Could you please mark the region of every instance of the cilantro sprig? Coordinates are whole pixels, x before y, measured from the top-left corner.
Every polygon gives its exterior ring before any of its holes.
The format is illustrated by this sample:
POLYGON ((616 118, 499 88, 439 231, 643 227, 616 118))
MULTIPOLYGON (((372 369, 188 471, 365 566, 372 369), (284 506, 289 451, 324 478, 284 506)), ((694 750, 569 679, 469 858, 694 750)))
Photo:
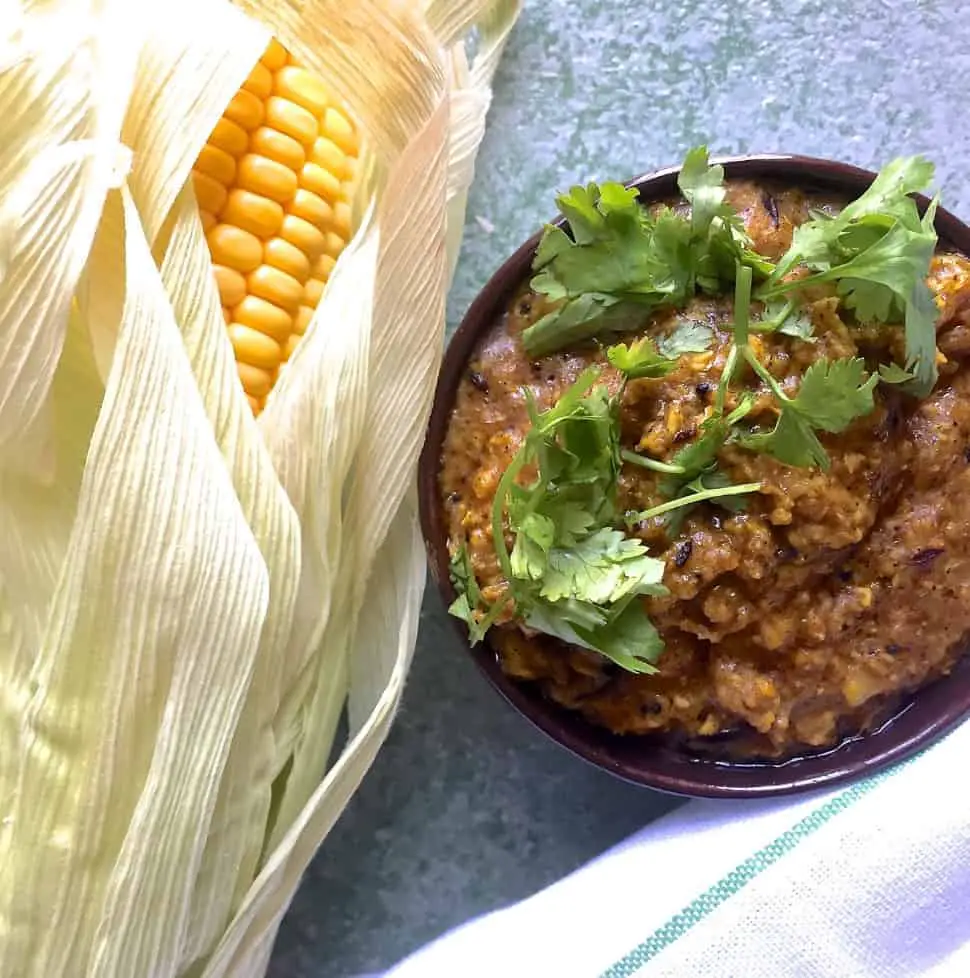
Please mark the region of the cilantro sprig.
POLYGON ((560 304, 523 332, 521 340, 529 356, 543 356, 588 339, 631 328, 648 313, 662 306, 683 306, 699 289, 715 295, 731 284, 737 262, 755 265, 766 273, 773 267, 754 253, 737 213, 726 203, 723 166, 710 166, 706 147, 690 151, 678 178, 679 190, 692 205, 689 217, 664 206, 652 217, 637 203, 638 191, 613 183, 578 185, 556 199, 570 229, 547 225, 533 261, 532 289, 560 304))
POLYGON ((532 398, 528 400, 531 429, 499 482, 492 505, 492 535, 496 554, 505 582, 505 596, 488 607, 477 584, 470 586, 466 570, 471 566, 463 547, 455 554, 452 579, 459 595, 450 611, 468 622, 472 641, 478 640, 503 613, 513 612, 528 627, 598 652, 631 672, 650 672, 664 645, 638 597, 667 593, 662 584, 664 562, 650 556, 642 542, 617 530, 616 484, 620 468, 618 397, 610 397, 597 368, 588 368, 551 408, 539 412, 532 398), (536 477, 524 485, 519 478, 528 465, 536 468, 536 477), (515 538, 511 551, 506 544, 506 524, 515 538))
POLYGON ((797 395, 791 397, 784 392, 777 381, 751 353, 749 348, 746 352, 746 359, 772 392, 779 405, 780 413, 776 425, 770 432, 753 434, 741 438, 739 443, 753 450, 767 452, 788 465, 829 470, 831 462, 815 431, 841 433, 857 418, 870 413, 874 408, 873 390, 880 378, 876 372, 866 379, 865 362, 860 358, 845 358, 832 361, 821 359, 811 364, 802 379, 797 395))
POLYGON ((898 158, 882 169, 868 190, 834 216, 820 213, 794 231, 792 244, 761 289, 760 298, 769 299, 819 283, 835 282, 842 301, 862 322, 903 323, 905 328, 905 370, 913 375, 904 388, 916 397, 926 397, 937 380, 935 319, 937 314, 926 279, 937 242, 934 220, 939 198, 935 196, 921 219, 912 194, 927 188, 933 177, 935 167, 922 157, 898 158), (813 274, 792 280, 784 279, 797 265, 804 265, 813 274))

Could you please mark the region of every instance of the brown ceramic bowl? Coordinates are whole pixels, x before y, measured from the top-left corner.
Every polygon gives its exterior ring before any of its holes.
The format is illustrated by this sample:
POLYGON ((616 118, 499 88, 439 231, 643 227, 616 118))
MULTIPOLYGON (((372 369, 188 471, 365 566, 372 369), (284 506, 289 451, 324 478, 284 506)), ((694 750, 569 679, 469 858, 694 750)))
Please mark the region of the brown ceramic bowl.
MULTIPOLYGON (((631 782, 674 793, 702 797, 749 797, 789 794, 862 777, 916 753, 944 735, 970 713, 970 656, 949 675, 923 688, 895 708, 880 728, 827 750, 780 761, 733 762, 699 756, 674 743, 634 736, 617 736, 544 698, 539 691, 504 674, 487 640, 469 651, 490 682, 517 710, 558 743, 597 766, 631 782)), ((447 605, 456 598, 449 577, 446 525, 437 487, 441 453, 460 378, 480 338, 499 318, 516 288, 528 277, 539 233, 522 245, 497 271, 472 304, 449 345, 443 362, 419 471, 421 518, 431 571, 447 605)), ((760 155, 718 160, 729 178, 762 178, 808 189, 833 191, 851 198, 867 188, 876 174, 850 165, 821 159, 783 155, 760 155)), ((645 202, 676 196, 676 166, 629 181, 645 202)), ((970 227, 942 208, 937 213, 936 224, 941 244, 970 255, 970 227)), ((456 626, 467 643, 466 625, 455 618, 456 626)), ((928 203, 920 197, 921 210, 928 203)))

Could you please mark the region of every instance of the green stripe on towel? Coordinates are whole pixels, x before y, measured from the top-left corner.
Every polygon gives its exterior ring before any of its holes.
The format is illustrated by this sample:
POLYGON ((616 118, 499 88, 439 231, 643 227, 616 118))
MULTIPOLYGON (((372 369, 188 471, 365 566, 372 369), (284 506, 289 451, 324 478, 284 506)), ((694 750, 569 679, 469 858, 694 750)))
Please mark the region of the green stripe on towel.
POLYGON ((605 971, 599 978, 629 978, 667 947, 680 938, 708 915, 835 816, 848 808, 878 785, 912 762, 915 758, 856 784, 830 799, 778 837, 744 861, 681 911, 671 918, 648 938, 605 971))

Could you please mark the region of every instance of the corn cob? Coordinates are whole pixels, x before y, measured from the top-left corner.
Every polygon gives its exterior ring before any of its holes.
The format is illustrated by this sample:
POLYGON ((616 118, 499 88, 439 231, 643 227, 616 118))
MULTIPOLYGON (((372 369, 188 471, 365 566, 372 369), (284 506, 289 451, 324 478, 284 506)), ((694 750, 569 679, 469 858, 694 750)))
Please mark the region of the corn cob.
POLYGON ((304 334, 337 258, 351 236, 351 197, 359 145, 356 129, 344 110, 335 104, 318 77, 296 63, 275 38, 224 112, 194 165, 193 182, 240 380, 255 414, 260 412, 280 370, 304 334))

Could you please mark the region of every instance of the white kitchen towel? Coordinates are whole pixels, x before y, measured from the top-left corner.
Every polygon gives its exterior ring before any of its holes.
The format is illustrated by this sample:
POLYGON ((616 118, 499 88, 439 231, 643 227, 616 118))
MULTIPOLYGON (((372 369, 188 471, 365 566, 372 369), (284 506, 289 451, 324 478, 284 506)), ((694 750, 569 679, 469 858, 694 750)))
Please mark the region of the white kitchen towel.
POLYGON ((521 903, 466 924, 398 964, 384 978, 716 978, 970 978, 970 722, 916 758, 850 786, 788 799, 741 801, 694 801, 656 822, 571 875, 521 903))

